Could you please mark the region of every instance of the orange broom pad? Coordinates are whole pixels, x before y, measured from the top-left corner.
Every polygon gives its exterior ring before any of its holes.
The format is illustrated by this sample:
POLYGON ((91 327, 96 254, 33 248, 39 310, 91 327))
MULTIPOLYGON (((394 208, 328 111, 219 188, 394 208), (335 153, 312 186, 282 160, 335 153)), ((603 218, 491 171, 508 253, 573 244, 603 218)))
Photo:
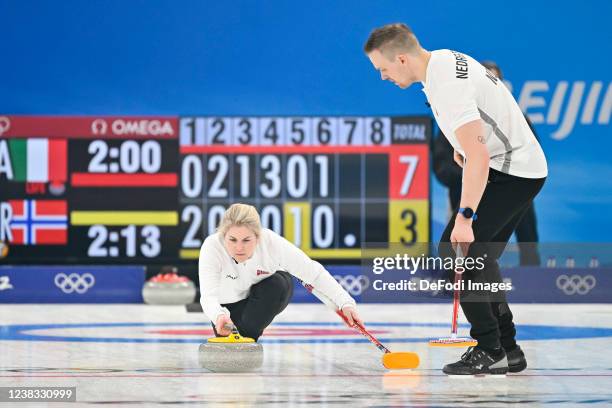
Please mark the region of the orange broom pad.
POLYGON ((419 358, 417 354, 412 352, 389 352, 383 354, 382 361, 384 367, 388 369, 413 369, 418 367, 420 362, 419 358))

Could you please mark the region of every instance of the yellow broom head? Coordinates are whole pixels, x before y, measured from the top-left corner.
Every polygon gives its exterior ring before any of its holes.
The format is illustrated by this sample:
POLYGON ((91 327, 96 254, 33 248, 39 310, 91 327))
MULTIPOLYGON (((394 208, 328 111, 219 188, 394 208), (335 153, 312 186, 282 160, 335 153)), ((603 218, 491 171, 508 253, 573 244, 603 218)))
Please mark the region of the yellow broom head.
POLYGON ((429 341, 429 346, 434 347, 468 347, 477 345, 477 341, 473 339, 469 338, 453 337, 445 338, 434 339, 429 341))

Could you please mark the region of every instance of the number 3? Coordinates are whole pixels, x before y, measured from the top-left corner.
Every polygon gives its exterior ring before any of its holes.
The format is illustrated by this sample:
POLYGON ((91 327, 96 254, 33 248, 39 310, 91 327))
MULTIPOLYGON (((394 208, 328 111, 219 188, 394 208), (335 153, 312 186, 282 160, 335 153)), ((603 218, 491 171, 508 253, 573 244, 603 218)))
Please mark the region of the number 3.
POLYGON ((160 236, 160 231, 158 227, 154 225, 148 225, 142 228, 141 234, 145 241, 140 247, 142 254, 146 257, 150 258, 158 256, 161 250, 161 245, 159 240, 160 236))
POLYGON ((404 230, 409 232, 409 238, 408 240, 404 234, 400 237, 400 242, 405 246, 410 246, 414 244, 417 240, 417 233, 416 229, 417 219, 416 213, 411 209, 404 209, 401 213, 401 218, 404 223, 404 230))

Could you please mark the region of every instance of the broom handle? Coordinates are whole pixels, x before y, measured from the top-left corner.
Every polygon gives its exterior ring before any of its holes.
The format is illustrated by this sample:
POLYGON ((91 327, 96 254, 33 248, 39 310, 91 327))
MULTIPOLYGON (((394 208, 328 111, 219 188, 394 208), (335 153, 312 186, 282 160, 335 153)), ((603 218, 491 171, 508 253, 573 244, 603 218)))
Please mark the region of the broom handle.
MULTIPOLYGON (((451 331, 451 338, 457 338, 458 328, 458 313, 460 301, 460 289, 455 289, 453 299, 453 313, 451 331)), ((457 243, 456 254, 456 259, 464 257, 462 248, 460 243, 457 243)), ((458 288, 460 287, 460 283, 462 280, 461 274, 460 274, 455 271, 454 281, 458 288)), ((467 160, 465 156, 463 159, 462 174, 462 183, 463 181, 464 171, 467 160)))
MULTIPOLYGON (((454 290, 453 305, 453 311, 452 324, 451 337, 456 339, 458 331, 458 323, 457 325, 458 317, 458 312, 460 301, 460 292, 459 288, 454 290)), ((460 274, 455 273, 455 286, 459 282, 461 282, 460 274)))
MULTIPOLYGON (((307 291, 311 293, 327 306, 332 309, 348 324, 348 319, 341 310, 337 308, 335 304, 326 296, 320 292, 311 285, 299 280, 301 284, 305 287, 307 291)), ((371 334, 366 330, 364 326, 354 321, 355 326, 360 332, 363 335, 375 345, 380 350, 385 353, 390 353, 390 350, 383 345, 371 334)))
MULTIPOLYGON (((451 337, 456 339, 458 331, 458 313, 460 301, 460 283, 462 280, 461 274, 456 272, 455 271, 454 281, 456 288, 454 289, 453 304, 453 311, 451 333, 451 337)), ((463 258, 463 252, 460 244, 457 244, 456 254, 456 258, 463 258)))
MULTIPOLYGON (((385 353, 390 353, 390 351, 371 334, 367 330, 364 326, 357 322, 354 322, 354 326, 371 342, 376 345, 376 347, 380 350, 385 353)), ((336 312, 348 325, 349 323, 347 318, 341 310, 337 310, 336 312)))

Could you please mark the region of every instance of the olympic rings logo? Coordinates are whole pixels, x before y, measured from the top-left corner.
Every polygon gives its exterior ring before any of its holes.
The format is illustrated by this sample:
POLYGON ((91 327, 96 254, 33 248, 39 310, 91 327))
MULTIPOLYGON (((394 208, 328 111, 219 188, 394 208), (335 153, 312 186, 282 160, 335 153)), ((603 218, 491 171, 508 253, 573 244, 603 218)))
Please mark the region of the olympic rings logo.
POLYGON ((65 293, 67 294, 75 292, 79 294, 83 294, 87 292, 88 289, 94 286, 95 282, 94 276, 90 273, 85 273, 81 275, 74 273, 67 275, 63 273, 58 273, 54 279, 55 285, 65 293))
POLYGON ((585 295, 593 289, 596 285, 596 278, 592 275, 587 275, 583 277, 579 275, 573 275, 569 276, 564 274, 558 277, 556 281, 557 287, 561 290, 567 295, 572 295, 576 294, 581 295, 585 295))
POLYGON ((345 276, 337 275, 333 276, 348 293, 354 296, 361 295, 365 289, 369 286, 369 280, 366 276, 362 275, 357 276, 349 275, 343 275, 345 276))

